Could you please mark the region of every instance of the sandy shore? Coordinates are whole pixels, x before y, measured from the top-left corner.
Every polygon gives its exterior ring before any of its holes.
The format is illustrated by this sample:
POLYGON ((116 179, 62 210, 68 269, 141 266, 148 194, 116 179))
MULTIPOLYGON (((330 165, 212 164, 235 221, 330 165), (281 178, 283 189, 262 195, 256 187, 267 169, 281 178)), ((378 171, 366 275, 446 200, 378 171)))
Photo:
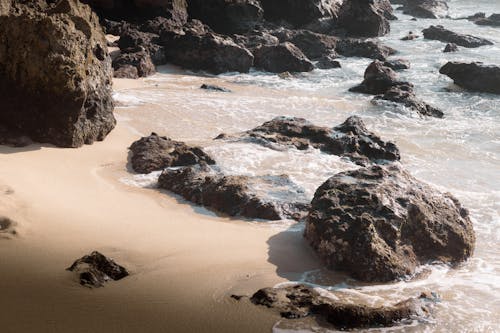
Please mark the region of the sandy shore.
MULTIPOLYGON (((0 147, 0 214, 16 221, 18 235, 12 239, 0 239, 0 320, 3 332, 269 332, 279 316, 245 302, 237 302, 229 298, 230 293, 250 294, 260 288, 298 277, 299 273, 319 266, 313 255, 302 240, 301 234, 213 216, 156 190, 135 188, 121 183, 119 179, 127 174, 127 148, 138 136, 121 122, 105 141, 78 149, 60 149, 48 146, 34 145, 23 148, 0 147), (132 276, 118 282, 108 283, 107 287, 93 290, 79 286, 73 275, 65 270, 74 260, 94 250, 99 250, 131 270, 132 276)), ((140 87, 141 81, 118 80, 114 89, 140 87)))

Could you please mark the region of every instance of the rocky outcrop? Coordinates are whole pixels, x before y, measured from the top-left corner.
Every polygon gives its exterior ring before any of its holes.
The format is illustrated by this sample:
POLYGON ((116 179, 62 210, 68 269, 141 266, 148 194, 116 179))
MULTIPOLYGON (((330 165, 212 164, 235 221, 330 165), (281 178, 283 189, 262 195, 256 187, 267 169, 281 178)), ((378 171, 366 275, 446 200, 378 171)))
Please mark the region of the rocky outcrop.
POLYGON ((474 91, 491 93, 496 94, 500 94, 500 67, 491 65, 485 65, 478 62, 471 63, 449 62, 440 69, 440 73, 448 76, 458 85, 468 90, 474 91))
POLYGON ((217 32, 229 34, 243 32, 251 30, 262 21, 264 13, 259 0, 217 0, 213 1, 199 0, 188 0, 188 5, 189 17, 199 20, 208 25, 217 32))
POLYGON ((0 123, 7 128, 27 134, 36 141, 51 143, 63 147, 77 147, 103 139, 115 126, 111 86, 112 74, 111 61, 107 53, 107 44, 98 19, 88 6, 80 4, 77 0, 62 0, 53 5, 48 5, 44 8, 16 3, 16 10, 0 17, 0 91, 2 91, 2 110, 0 114, 0 123))
POLYGON ((325 153, 347 157, 359 164, 365 164, 370 162, 396 161, 400 159, 399 150, 393 142, 385 142, 373 133, 367 130, 361 118, 352 115, 342 124, 333 128, 315 126, 303 118, 287 117, 278 117, 251 130, 234 137, 221 135, 218 138, 256 143, 272 149, 281 150, 287 147, 294 147, 300 150, 312 148, 319 149, 325 153))
POLYGON ((261 46, 254 51, 255 60, 254 63, 255 67, 263 69, 263 70, 275 73, 290 72, 308 72, 313 70, 314 66, 310 60, 303 54, 301 50, 291 43, 286 42, 275 46, 261 46))
POLYGON ((132 168, 139 173, 149 173, 153 171, 163 170, 168 167, 172 167, 194 165, 203 162, 210 164, 215 164, 215 161, 200 148, 189 146, 182 142, 172 140, 169 138, 152 133, 150 136, 144 137, 134 142, 130 147, 131 159, 130 157, 132 168))
POLYGON ((419 297, 410 298, 390 306, 376 307, 366 305, 341 302, 332 297, 328 297, 329 291, 299 284, 290 286, 274 288, 264 288, 259 290, 250 298, 251 302, 257 305, 261 305, 279 312, 282 317, 290 319, 302 318, 311 315, 316 316, 320 322, 326 322, 341 330, 346 330, 358 328, 381 327, 393 326, 405 320, 412 320, 418 318, 424 319, 431 316, 433 303, 437 301, 437 296, 422 293, 419 297))
POLYGON ((393 49, 383 45, 377 42, 368 40, 350 39, 342 39, 337 42, 336 51, 339 54, 346 57, 360 57, 373 59, 384 60, 391 55, 397 52, 393 49))
POLYGON ((154 74, 156 70, 154 65, 149 54, 146 51, 142 50, 141 51, 132 53, 123 53, 119 55, 113 60, 112 65, 114 69, 114 77, 121 78, 127 78, 136 79, 140 77, 145 77, 154 74))
POLYGON ((264 16, 267 20, 277 22, 285 21, 297 27, 299 27, 316 20, 327 17, 337 17, 342 1, 340 0, 261 0, 262 6, 264 10, 264 16))
POLYGON ((195 166, 164 170, 158 181, 159 187, 180 195, 187 200, 196 204, 201 205, 223 214, 270 220, 291 219, 300 220, 306 215, 309 208, 309 201, 306 197, 303 189, 291 181, 286 175, 274 176, 245 176, 225 175, 216 167, 210 167, 204 163, 195 166))
POLYGON ((239 72, 248 72, 253 63, 254 57, 247 49, 235 43, 231 38, 211 32, 208 27, 204 26, 201 22, 194 20, 180 28, 162 31, 160 37, 160 44, 165 47, 167 62, 190 69, 199 70, 205 70, 215 74, 234 71, 239 72))
POLYGON ((338 27, 346 31, 348 35, 362 37, 373 37, 382 36, 390 32, 390 24, 387 17, 394 18, 392 15, 392 8, 388 0, 349 0, 343 2, 339 15, 337 23, 338 27))
POLYGON ((447 43, 453 43, 465 47, 470 48, 474 48, 487 45, 493 45, 493 43, 486 39, 469 35, 455 33, 455 32, 446 29, 442 26, 438 25, 436 26, 431 26, 428 28, 423 30, 424 38, 434 40, 438 40, 447 43))
POLYGON ((129 272, 124 268, 111 259, 96 251, 93 251, 90 255, 86 255, 74 262, 67 270, 76 273, 78 276, 79 281, 81 285, 93 288, 103 287, 106 282, 110 280, 114 280, 116 281, 128 276, 129 272))
POLYGON ((436 19, 441 18, 446 16, 449 8, 445 0, 405 0, 402 7, 403 13, 409 15, 420 18, 425 18, 436 19))
POLYGON ((431 106, 417 98, 412 84, 407 82, 401 81, 397 79, 397 74, 389 67, 376 60, 369 65, 365 71, 363 82, 348 90, 355 92, 376 95, 372 101, 375 103, 382 101, 392 102, 410 109, 424 116, 431 116, 441 118, 444 116, 443 112, 431 106))
POLYGON ((458 264, 471 256, 475 245, 475 234, 467 210, 463 208, 455 197, 448 193, 442 193, 416 179, 396 163, 386 166, 375 166, 337 174, 329 179, 317 189, 312 202, 312 206, 306 222, 305 237, 322 260, 331 268, 345 271, 355 278, 364 281, 389 281, 402 278, 414 274, 418 265, 437 261, 452 264, 458 264))

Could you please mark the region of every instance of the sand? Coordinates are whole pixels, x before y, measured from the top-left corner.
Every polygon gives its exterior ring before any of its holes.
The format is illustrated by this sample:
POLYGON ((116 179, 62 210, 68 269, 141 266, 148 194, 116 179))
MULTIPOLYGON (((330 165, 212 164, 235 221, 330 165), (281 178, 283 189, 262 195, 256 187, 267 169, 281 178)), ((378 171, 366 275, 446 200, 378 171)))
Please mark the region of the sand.
MULTIPOLYGON (((116 128, 104 141, 78 149, 63 149, 36 144, 23 148, 0 147, 0 216, 7 216, 16 221, 18 234, 10 239, 0 239, 0 322, 2 332, 270 332, 274 323, 280 319, 278 315, 244 301, 237 302, 229 297, 232 293, 249 295, 259 288, 298 278, 301 272, 320 266, 298 232, 290 232, 240 220, 217 217, 158 190, 136 188, 124 184, 118 180, 127 175, 127 147, 138 138, 136 133, 120 121, 116 128), (131 276, 100 289, 90 289, 80 286, 73 274, 64 270, 72 261, 97 249, 131 270, 131 276)), ((140 87, 141 81, 115 80, 115 90, 140 87)))

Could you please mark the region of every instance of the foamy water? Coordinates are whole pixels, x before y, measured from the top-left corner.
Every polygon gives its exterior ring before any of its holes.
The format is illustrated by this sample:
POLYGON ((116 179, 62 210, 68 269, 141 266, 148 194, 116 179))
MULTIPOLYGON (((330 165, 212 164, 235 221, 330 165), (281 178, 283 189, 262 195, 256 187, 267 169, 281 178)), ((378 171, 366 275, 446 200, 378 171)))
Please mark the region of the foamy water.
MULTIPOLYGON (((336 281, 327 270, 304 272, 302 281, 329 288, 344 299, 372 304, 392 303, 427 290, 440 293, 442 301, 436 305, 436 316, 433 322, 412 322, 406 326, 366 331, 403 332, 494 332, 500 330, 500 195, 500 97, 495 95, 465 92, 453 87, 450 79, 439 74, 439 68, 449 60, 474 61, 500 65, 500 28, 482 27, 467 21, 412 19, 398 12, 399 21, 392 22, 390 35, 380 39, 400 52, 393 57, 411 60, 411 69, 400 73, 401 78, 414 83, 419 97, 444 111, 445 119, 422 118, 408 110, 369 103, 371 97, 347 92, 348 88, 361 82, 364 70, 371 60, 354 58, 341 59, 342 69, 318 70, 285 80, 275 75, 255 71, 248 74, 231 73, 219 76, 201 76, 164 67, 162 73, 146 79, 147 89, 121 91, 114 96, 120 106, 118 112, 120 120, 143 134, 155 131, 173 138, 204 146, 226 173, 256 175, 287 173, 311 197, 318 186, 332 174, 357 167, 350 162, 314 150, 300 151, 293 149, 281 152, 250 144, 212 141, 218 134, 244 131, 280 115, 303 117, 319 125, 336 126, 353 114, 361 116, 369 128, 385 139, 395 141, 401 150, 402 162, 415 176, 457 196, 470 211, 477 235, 476 251, 472 259, 456 270, 443 266, 431 267, 429 276, 419 280, 379 285, 362 285, 350 280, 336 281), (418 32, 432 24, 441 24, 452 30, 484 37, 494 41, 495 45, 472 49, 461 48, 458 53, 442 53, 445 43, 421 39, 404 42, 399 39, 410 31, 418 32), (208 92, 198 89, 202 83, 212 83, 232 89, 233 93, 208 92)), ((500 1, 449 1, 451 17, 467 16, 479 11, 500 13, 500 1)), ((302 322, 282 321, 276 325, 275 332, 326 332, 308 319, 302 322)), ((136 186, 154 186, 158 173, 128 177, 123 181, 136 186)), ((296 226, 291 232, 301 231, 296 226)))

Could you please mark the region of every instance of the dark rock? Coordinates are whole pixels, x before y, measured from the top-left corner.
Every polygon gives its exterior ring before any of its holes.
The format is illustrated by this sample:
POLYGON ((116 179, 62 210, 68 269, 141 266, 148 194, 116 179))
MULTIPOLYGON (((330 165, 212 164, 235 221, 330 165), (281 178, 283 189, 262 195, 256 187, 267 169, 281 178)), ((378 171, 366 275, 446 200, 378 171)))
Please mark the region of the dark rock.
POLYGON ((125 21, 115 21, 106 19, 102 19, 101 22, 102 27, 105 33, 113 35, 118 36, 122 35, 127 30, 131 29, 131 24, 125 21))
POLYGON ((195 166, 164 170, 158 181, 159 187, 180 195, 189 201, 231 216, 241 216, 251 218, 257 218, 269 220, 278 220, 286 218, 300 220, 306 215, 309 208, 309 201, 304 194, 304 190, 291 181, 286 175, 276 176, 243 176, 225 175, 216 169, 203 164, 195 166))
POLYGON ((208 28, 199 22, 194 20, 177 30, 166 31, 162 31, 160 37, 161 41, 161 45, 165 47, 165 51, 168 61, 172 63, 189 69, 200 70, 205 70, 217 74, 234 71, 241 72, 248 72, 253 63, 253 55, 246 49, 236 44, 231 38, 211 32, 208 28))
MULTIPOLYGON (((12 220, 6 217, 2 216, 0 216, 0 239, 10 239, 17 234, 17 232, 15 228, 16 227, 16 223, 12 220)), ((1 11, 1 6, 0 9, 1 11)))
POLYGON ((403 13, 409 15, 420 18, 424 18, 437 19, 443 17, 445 17, 449 8, 445 0, 407 0, 403 5, 403 13))
POLYGON ((458 52, 459 48, 458 50, 458 45, 453 43, 448 43, 445 47, 443 51, 443 52, 447 53, 452 52, 458 52))
MULTIPOLYGON (((247 141, 265 146, 272 149, 281 150, 285 147, 294 147, 300 150, 311 148, 316 148, 326 153, 336 155, 348 157, 360 164, 365 164, 369 162, 390 161, 395 161, 400 159, 399 151, 393 142, 385 142, 373 133, 367 130, 361 118, 352 115, 342 124, 333 128, 316 126, 302 118, 288 117, 278 117, 251 130, 236 136, 236 140, 247 141)), ((234 139, 234 137, 227 137, 226 139, 234 139)))
POLYGON ((123 267, 119 265, 111 259, 96 251, 75 261, 67 270, 72 272, 76 272, 79 276, 80 284, 92 288, 103 287, 105 282, 112 280, 118 281, 129 275, 129 272, 123 267))
POLYGON ((248 49, 253 52, 254 51, 261 46, 275 46, 280 43, 279 39, 266 31, 255 30, 243 35, 233 35, 233 40, 239 45, 248 49))
POLYGON ((2 94, 2 110, 0 114, 0 122, 8 129, 26 134, 36 141, 51 143, 63 147, 77 147, 103 139, 114 127, 116 122, 112 112, 113 106, 111 81, 112 77, 111 61, 108 55, 106 40, 96 15, 89 8, 75 0, 63 0, 42 10, 35 9, 29 5, 15 3, 19 10, 0 17, 0 90, 2 94))
POLYGON ((336 52, 341 55, 347 57, 360 57, 373 59, 384 60, 389 56, 397 52, 393 49, 383 45, 377 42, 367 40, 349 39, 344 39, 337 42, 336 52))
POLYGON ((326 56, 319 59, 318 60, 316 64, 315 63, 316 68, 323 69, 341 68, 341 64, 336 60, 329 56, 326 56))
POLYGON ((489 26, 497 27, 500 26, 500 14, 493 14, 486 18, 479 18, 476 20, 474 20, 474 23, 478 25, 482 25, 489 26))
POLYGON ((149 55, 150 54, 143 50, 142 51, 131 53, 123 53, 114 59, 112 64, 114 69, 114 76, 118 78, 130 78, 134 79, 140 77, 145 77, 154 74, 156 71, 155 67, 149 55))
POLYGON ((465 47, 470 48, 474 48, 487 45, 493 45, 492 42, 486 39, 469 35, 459 34, 446 29, 442 26, 438 25, 436 26, 431 26, 428 28, 423 30, 424 38, 434 40, 438 40, 447 43, 453 43, 465 47))
POLYGON ((147 52, 153 64, 157 65, 161 65, 166 64, 166 60, 165 51, 163 47, 159 45, 159 37, 157 34, 139 31, 135 29, 129 28, 122 32, 118 41, 118 46, 123 53, 131 53, 136 52, 142 48, 146 52, 147 52))
POLYGON ((452 264, 458 264, 471 256, 474 248, 475 234, 468 213, 450 193, 443 194, 430 186, 419 181, 395 163, 387 166, 376 166, 340 173, 332 177, 317 189, 306 224, 305 237, 322 260, 331 268, 348 272, 354 278, 365 281, 389 281, 403 278, 414 273, 418 265, 436 261, 452 264))
POLYGON ((217 86, 216 85, 202 84, 200 88, 201 89, 212 91, 221 92, 232 92, 229 89, 217 86))
POLYGON ((189 17, 199 20, 208 25, 216 31, 224 34, 244 32, 251 30, 263 20, 263 10, 258 0, 214 0, 210 1, 202 0, 188 0, 188 5, 189 17))
POLYGON ((388 0, 351 0, 343 2, 337 22, 337 26, 345 30, 349 36, 372 37, 382 36, 390 32, 390 24, 387 17, 393 17, 392 12, 392 8, 388 0))
POLYGON ((139 173, 149 173, 153 171, 161 170, 167 167, 187 166, 197 164, 204 162, 210 164, 215 164, 214 160, 204 152, 201 148, 189 146, 182 142, 171 140, 170 138, 159 136, 154 132, 150 136, 141 138, 130 146, 132 168, 139 173))
POLYGON ((287 71, 294 72, 306 72, 314 70, 314 66, 308 58, 303 54, 301 50, 291 43, 286 42, 275 46, 261 46, 254 51, 255 61, 255 67, 257 67, 273 73, 279 73, 287 71))
POLYGON ((312 21, 327 17, 336 17, 340 8, 340 3, 336 0, 261 0, 262 6, 264 10, 264 16, 267 20, 277 22, 286 21, 297 27, 302 26, 312 21))
POLYGON ((22 133, 18 131, 12 130, 2 125, 0 125, 0 145, 5 145, 15 147, 24 147, 29 145, 33 143, 31 139, 22 133))
POLYGON ((337 41, 336 37, 326 35, 312 32, 307 30, 292 30, 287 34, 277 35, 281 42, 290 42, 296 46, 310 59, 318 59, 327 56, 335 56, 335 50, 337 41))
POLYGON ((409 41, 414 40, 418 38, 420 38, 420 36, 415 34, 411 31, 407 35, 401 38, 401 40, 405 41, 409 41))
POLYGON ((396 71, 407 69, 411 68, 410 67, 410 62, 406 60, 402 59, 397 59, 393 60, 389 60, 384 62, 383 65, 392 69, 396 71))
POLYGON ((364 74, 364 78, 363 82, 359 85, 349 89, 349 91, 375 95, 384 93, 393 86, 403 83, 397 80, 397 76, 393 69, 386 66, 381 61, 375 60, 367 67, 364 74))
POLYGON ((381 327, 393 326, 405 320, 424 319, 430 317, 432 310, 432 303, 437 301, 435 297, 422 294, 417 298, 410 298, 390 306, 376 307, 342 302, 326 296, 330 292, 325 290, 320 291, 316 288, 300 284, 276 288, 263 288, 256 292, 251 298, 252 303, 277 310, 282 317, 290 319, 302 318, 312 314, 341 330, 346 330, 358 328, 381 327))
POLYGON ((441 68, 440 73, 448 76, 458 85, 468 90, 474 91, 491 93, 496 94, 500 94, 500 67, 491 65, 485 65, 479 62, 469 63, 449 62, 441 68))

